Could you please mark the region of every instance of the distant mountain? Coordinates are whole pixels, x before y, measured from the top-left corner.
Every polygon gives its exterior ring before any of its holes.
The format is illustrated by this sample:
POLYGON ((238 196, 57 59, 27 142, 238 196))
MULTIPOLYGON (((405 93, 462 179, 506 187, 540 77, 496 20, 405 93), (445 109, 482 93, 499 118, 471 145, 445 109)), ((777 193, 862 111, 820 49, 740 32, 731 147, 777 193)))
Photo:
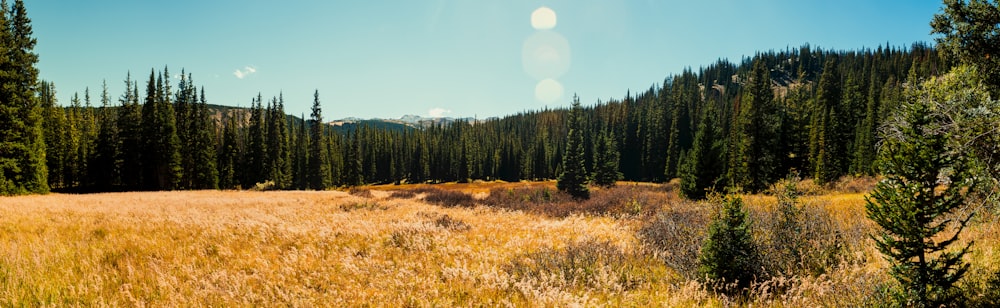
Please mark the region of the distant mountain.
POLYGON ((379 118, 363 119, 352 117, 329 122, 331 125, 338 126, 354 124, 373 124, 377 126, 382 125, 392 126, 392 124, 415 128, 426 128, 438 125, 447 125, 456 122, 476 123, 477 119, 470 117, 461 118, 443 117, 425 117, 417 115, 405 115, 397 119, 383 119, 379 118))

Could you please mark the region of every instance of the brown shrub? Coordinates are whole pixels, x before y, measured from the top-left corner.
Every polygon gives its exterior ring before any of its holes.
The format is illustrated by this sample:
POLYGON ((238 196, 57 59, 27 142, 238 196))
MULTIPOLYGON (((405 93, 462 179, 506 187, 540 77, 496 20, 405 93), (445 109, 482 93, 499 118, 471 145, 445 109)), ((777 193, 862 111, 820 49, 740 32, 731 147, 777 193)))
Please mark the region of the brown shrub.
POLYGON ((457 191, 436 189, 432 189, 427 191, 423 201, 433 204, 448 207, 455 207, 459 206, 466 207, 471 207, 475 206, 475 200, 471 195, 457 191))
POLYGON ((365 189, 356 187, 352 187, 348 189, 348 193, 352 195, 364 198, 373 198, 373 194, 372 193, 369 189, 365 189))
POLYGON ((587 200, 577 201, 567 194, 547 187, 537 188, 514 188, 492 189, 487 197, 479 203, 491 207, 523 211, 553 217, 564 217, 575 214, 609 215, 616 216, 631 216, 654 213, 658 206, 670 200, 670 193, 666 192, 662 186, 652 185, 620 185, 610 188, 591 190, 591 198, 587 200))
POLYGON ((412 190, 395 190, 397 191, 392 191, 389 197, 389 198, 398 199, 410 199, 416 197, 417 193, 412 190))
POLYGON ((638 232, 646 250, 665 263, 687 279, 697 279, 698 258, 711 218, 711 211, 705 203, 685 203, 667 208, 646 219, 638 232))
POLYGON ((830 188, 833 192, 850 193, 868 193, 874 188, 878 181, 878 179, 874 177, 865 177, 845 176, 832 183, 830 188))

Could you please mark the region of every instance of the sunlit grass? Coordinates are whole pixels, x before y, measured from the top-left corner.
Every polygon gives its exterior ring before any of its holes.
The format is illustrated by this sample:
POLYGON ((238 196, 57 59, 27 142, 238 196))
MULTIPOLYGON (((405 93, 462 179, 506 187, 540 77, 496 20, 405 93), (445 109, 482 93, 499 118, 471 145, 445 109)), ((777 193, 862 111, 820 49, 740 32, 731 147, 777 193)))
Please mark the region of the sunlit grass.
MULTIPOLYGON (((484 207, 444 207, 423 203, 419 196, 393 199, 389 190, 423 187, 387 185, 367 198, 343 192, 249 192, 227 191, 166 192, 28 196, 0 198, 0 305, 223 306, 272 305, 287 306, 357 306, 370 304, 392 306, 572 306, 716 306, 734 304, 736 300, 718 296, 650 252, 638 233, 647 220, 646 216, 574 214, 563 218, 484 207)), ((842 264, 821 276, 779 277, 756 288, 750 301, 765 306, 820 306, 865 305, 880 298, 879 287, 891 284, 883 261, 866 236, 873 228, 864 216, 863 193, 804 196, 801 203, 827 210, 835 220, 846 248, 842 264)), ((977 241, 968 259, 974 265, 974 282, 998 268, 1000 233, 994 219, 972 225, 962 238, 977 241)), ((677 199, 673 192, 656 188, 596 190, 602 192, 652 195, 635 199, 645 208, 704 211, 713 207, 707 202, 694 203, 677 199)), ((552 183, 475 183, 434 186, 474 194, 488 193, 492 188, 549 188, 552 183)), ((751 214, 774 210, 774 196, 745 196, 751 214)))

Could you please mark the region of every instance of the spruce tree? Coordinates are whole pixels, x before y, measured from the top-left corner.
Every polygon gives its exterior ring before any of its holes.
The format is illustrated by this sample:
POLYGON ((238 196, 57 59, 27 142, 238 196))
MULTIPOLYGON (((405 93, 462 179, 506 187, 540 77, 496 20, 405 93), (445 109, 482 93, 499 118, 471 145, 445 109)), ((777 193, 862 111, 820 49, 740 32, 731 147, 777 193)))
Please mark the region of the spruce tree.
POLYGON ((147 87, 147 97, 142 109, 142 136, 143 146, 142 159, 144 188, 150 190, 172 190, 177 188, 182 172, 180 151, 180 142, 177 133, 174 110, 169 98, 170 94, 169 78, 165 81, 163 76, 169 72, 165 69, 163 73, 158 75, 155 71, 151 71, 147 87))
POLYGON ((88 177, 94 181, 94 188, 100 191, 106 191, 117 185, 120 181, 120 171, 118 167, 117 160, 119 153, 119 141, 116 115, 112 113, 110 99, 106 82, 102 83, 101 104, 101 108, 98 115, 98 134, 93 155, 89 170, 90 175, 88 177))
POLYGON ((735 294, 743 291, 749 287, 759 273, 760 258, 751 233, 751 223, 743 206, 742 199, 736 195, 729 195, 724 202, 721 209, 710 224, 707 235, 698 258, 700 276, 705 278, 718 289, 726 293, 735 294))
POLYGON ((568 117, 568 131, 566 147, 562 162, 562 171, 557 182, 557 187, 560 191, 567 192, 576 199, 589 199, 590 195, 587 185, 588 184, 587 173, 585 165, 585 157, 583 141, 583 126, 581 122, 581 114, 583 110, 580 104, 578 96, 574 95, 572 105, 568 117))
POLYGON ((210 115, 204 89, 202 86, 200 93, 200 97, 197 104, 193 106, 191 116, 190 131, 192 135, 192 147, 189 149, 192 153, 194 165, 192 178, 193 182, 193 188, 198 189, 217 189, 219 186, 219 174, 216 164, 216 124, 210 115))
POLYGON ((605 187, 610 187, 615 186, 617 181, 621 179, 622 175, 619 169, 620 154, 618 150, 617 145, 614 141, 609 132, 602 132, 596 143, 595 156, 595 169, 593 177, 594 184, 605 187))
POLYGON ((325 124, 323 120, 318 88, 314 93, 314 101, 312 106, 309 124, 310 135, 309 140, 308 167, 307 171, 308 185, 309 189, 320 190, 325 189, 331 185, 330 178, 329 164, 327 161, 327 153, 326 139, 323 133, 325 124))
MULTIPOLYGON (((361 143, 360 127, 355 126, 349 145, 344 145, 347 146, 344 164, 344 184, 348 186, 355 186, 362 185, 364 182, 363 157, 361 143)), ((416 167, 422 170, 426 170, 424 165, 416 167)), ((422 180, 424 172, 420 170, 420 177, 422 180)), ((418 150, 417 155, 420 155, 418 150)))
POLYGON ((119 132, 119 138, 121 143, 119 155, 116 160, 120 165, 122 187, 128 190, 132 190, 139 189, 142 182, 143 161, 142 116, 141 109, 138 100, 138 84, 132 81, 129 73, 125 81, 126 87, 125 91, 119 100, 120 106, 118 110, 117 125, 119 132))
POLYGON ((856 131, 854 156, 852 162, 851 172, 855 174, 864 175, 873 175, 875 171, 874 166, 876 155, 876 135, 879 124, 880 104, 880 91, 881 87, 878 83, 878 79, 873 77, 870 84, 865 111, 864 118, 858 127, 856 131))
POLYGON ((217 165, 219 170, 219 188, 224 189, 232 189, 239 186, 239 179, 237 171, 240 165, 238 163, 238 143, 237 145, 238 135, 237 133, 238 127, 234 116, 230 116, 223 127, 223 134, 222 143, 218 155, 218 161, 217 165))
POLYGON ((0 148, 6 149, 0 152, 0 195, 8 195, 32 193, 45 193, 49 191, 48 174, 45 157, 46 150, 42 125, 42 109, 35 94, 38 86, 38 70, 35 66, 38 61, 38 55, 33 51, 37 41, 32 37, 33 33, 31 23, 22 0, 16 0, 10 9, 6 1, 0 1, 0 60, 0 104, 0 148))
POLYGON ((259 94, 251 103, 250 115, 247 132, 246 150, 245 153, 246 157, 244 160, 247 165, 243 168, 246 172, 243 182, 244 188, 252 187, 256 184, 265 182, 267 179, 267 171, 265 163, 267 156, 265 140, 265 118, 261 95, 259 94))
POLYGON ((285 189, 289 187, 291 182, 291 173, 288 148, 287 122, 283 107, 283 96, 280 98, 273 98, 269 103, 269 107, 267 111, 266 126, 267 135, 266 138, 266 154, 267 158, 266 162, 267 178, 274 182, 277 189, 285 189))
POLYGON ((810 124, 810 163, 812 167, 813 176, 816 181, 822 184, 828 183, 835 180, 841 176, 840 162, 845 154, 842 148, 846 146, 844 140, 839 140, 838 124, 840 120, 840 79, 836 65, 838 60, 834 57, 829 57, 826 62, 819 82, 819 86, 810 124))
POLYGON ((723 168, 722 153, 722 145, 716 131, 714 108, 709 107, 699 125, 692 148, 680 169, 681 184, 680 189, 680 194, 694 200, 704 199, 708 191, 714 184, 720 175, 723 168))
POLYGON ((66 188, 65 174, 65 170, 67 162, 66 141, 65 135, 67 131, 68 127, 67 119, 65 113, 65 109, 57 104, 55 85, 51 82, 42 81, 39 94, 44 111, 44 124, 45 132, 44 137, 46 141, 46 161, 48 172, 48 182, 51 189, 59 189, 66 188))
POLYGON ((880 154, 882 173, 886 178, 878 183, 870 195, 865 198, 868 217, 882 228, 873 238, 878 249, 891 263, 891 274, 902 286, 904 306, 936 307, 953 303, 959 295, 954 288, 955 283, 965 274, 969 267, 962 259, 969 250, 971 243, 957 249, 952 248, 972 215, 957 218, 947 216, 963 205, 965 196, 971 189, 964 158, 961 152, 948 146, 948 135, 939 124, 945 122, 934 110, 936 102, 930 101, 927 94, 918 94, 915 100, 902 106, 902 122, 894 125, 894 135, 888 137, 880 154))
POLYGON ((729 141, 731 154, 728 178, 731 186, 743 188, 750 191, 759 191, 764 189, 776 179, 778 163, 778 143, 780 118, 774 101, 769 70, 764 59, 759 55, 753 65, 749 83, 743 90, 743 95, 734 120, 733 127, 735 139, 729 141))
POLYGON ((930 24, 932 28, 932 33, 942 35, 935 38, 939 50, 961 63, 975 67, 993 98, 1000 98, 1000 35, 997 35, 997 28, 1000 23, 1000 5, 997 1, 981 0, 944 0, 942 11, 934 16, 930 24))

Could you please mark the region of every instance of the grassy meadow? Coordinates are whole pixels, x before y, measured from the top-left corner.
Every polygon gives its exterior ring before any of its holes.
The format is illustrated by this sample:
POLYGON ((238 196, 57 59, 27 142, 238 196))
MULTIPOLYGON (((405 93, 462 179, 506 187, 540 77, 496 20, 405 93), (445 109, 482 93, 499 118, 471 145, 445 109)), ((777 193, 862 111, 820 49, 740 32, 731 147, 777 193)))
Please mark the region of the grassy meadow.
MULTIPOLYGON (((679 199, 670 184, 621 183, 615 188, 595 189, 592 200, 579 204, 554 191, 554 182, 534 183, 489 183, 368 187, 346 191, 292 191, 270 192, 236 191, 144 192, 75 195, 57 194, 0 198, 0 306, 463 306, 713 306, 756 305, 786 307, 823 306, 875 306, 887 301, 893 281, 868 235, 875 227, 865 218, 864 195, 871 183, 847 185, 829 190, 801 185, 802 255, 793 259, 768 253, 783 244, 774 240, 776 198, 768 195, 744 196, 754 223, 754 234, 770 273, 741 299, 719 295, 697 280, 697 254, 717 202, 693 202, 679 199)), ((976 241, 967 259, 973 268, 961 283, 973 299, 989 290, 985 283, 1000 266, 1000 230, 996 216, 983 211, 963 234, 962 241, 976 241)))

